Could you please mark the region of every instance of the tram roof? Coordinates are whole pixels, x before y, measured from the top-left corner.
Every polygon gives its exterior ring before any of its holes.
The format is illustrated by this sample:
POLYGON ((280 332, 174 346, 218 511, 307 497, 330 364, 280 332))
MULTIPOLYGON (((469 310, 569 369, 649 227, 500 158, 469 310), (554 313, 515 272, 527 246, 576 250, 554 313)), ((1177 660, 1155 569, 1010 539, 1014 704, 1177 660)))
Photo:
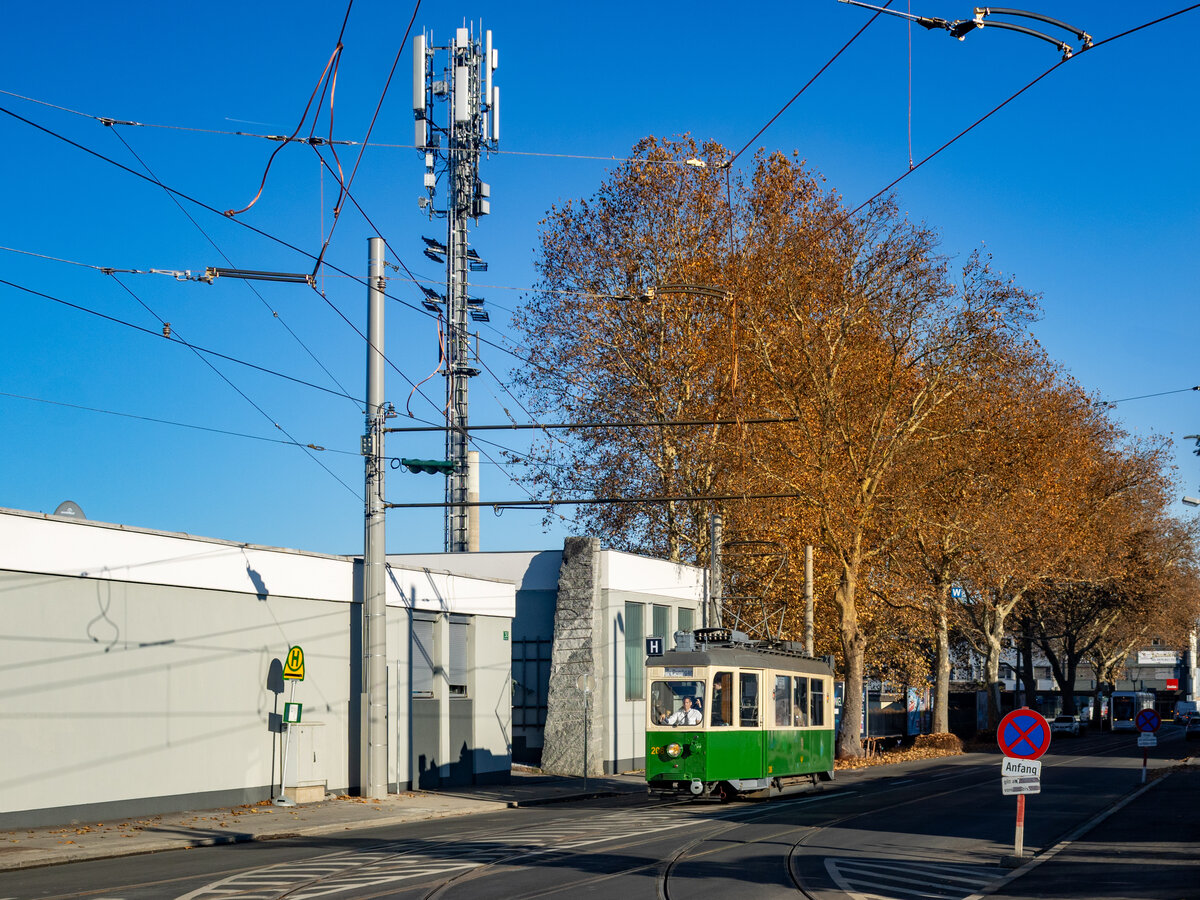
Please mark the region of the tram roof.
POLYGON ((694 651, 666 650, 662 656, 647 657, 647 666, 678 667, 695 667, 768 668, 810 674, 828 676, 832 674, 824 660, 779 650, 742 644, 722 645, 701 645, 694 651))

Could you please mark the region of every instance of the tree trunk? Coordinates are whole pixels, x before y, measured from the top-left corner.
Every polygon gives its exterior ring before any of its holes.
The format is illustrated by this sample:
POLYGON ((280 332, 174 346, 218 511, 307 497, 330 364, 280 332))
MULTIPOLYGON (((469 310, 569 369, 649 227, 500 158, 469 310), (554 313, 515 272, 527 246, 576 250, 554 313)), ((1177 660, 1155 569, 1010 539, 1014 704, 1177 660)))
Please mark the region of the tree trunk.
POLYGON ((987 648, 985 661, 984 680, 987 689, 988 703, 988 729, 993 732, 997 729, 1001 716, 1001 693, 1002 683, 999 678, 999 671, 1002 641, 1004 633, 1004 614, 997 609, 994 613, 989 631, 985 636, 987 648))
MULTIPOLYGON (((951 666, 949 647, 948 626, 945 595, 941 594, 938 603, 938 616, 936 634, 935 679, 932 725, 932 733, 949 733, 948 716, 948 700, 951 666)), ((949 591, 948 585, 943 589, 949 591)))
POLYGON ((864 651, 865 639, 858 626, 855 602, 856 570, 844 563, 841 579, 835 594, 840 613, 840 637, 846 667, 841 721, 837 738, 836 758, 857 758, 863 756, 862 735, 864 669, 864 651))
POLYGON ((1036 694, 1037 688, 1032 657, 1033 642, 1030 630, 1031 624, 1026 616, 1022 623, 1022 633, 1020 637, 1022 648, 1022 661, 1019 676, 1023 683, 1025 692, 1024 705, 1033 708, 1036 704, 1036 694))

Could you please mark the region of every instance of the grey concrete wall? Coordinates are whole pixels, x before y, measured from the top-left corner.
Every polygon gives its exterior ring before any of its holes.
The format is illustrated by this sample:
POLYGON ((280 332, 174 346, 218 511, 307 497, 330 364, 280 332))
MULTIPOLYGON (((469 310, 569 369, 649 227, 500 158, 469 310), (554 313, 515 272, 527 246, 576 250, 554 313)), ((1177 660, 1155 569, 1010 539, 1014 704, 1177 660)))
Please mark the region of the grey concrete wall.
MULTIPOLYGON (((307 677, 295 689, 295 700, 304 704, 304 719, 346 735, 350 701, 350 604, 97 579, 0 572, 0 621, 4 622, 0 671, 0 740, 5 764, 0 772, 0 825, 66 822, 86 809, 109 815, 267 798, 279 776, 279 748, 268 724, 290 694, 277 695, 267 685, 273 660, 282 661, 291 644, 304 647, 307 677)), ((349 787, 349 766, 342 740, 327 764, 330 789, 349 787)))

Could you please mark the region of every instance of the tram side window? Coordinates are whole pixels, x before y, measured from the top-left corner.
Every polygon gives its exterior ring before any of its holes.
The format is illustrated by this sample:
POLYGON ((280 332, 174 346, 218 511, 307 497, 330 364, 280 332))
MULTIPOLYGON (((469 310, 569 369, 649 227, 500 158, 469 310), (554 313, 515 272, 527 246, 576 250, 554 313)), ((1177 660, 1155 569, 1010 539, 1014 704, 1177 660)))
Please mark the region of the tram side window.
POLYGON ((740 726, 745 727, 758 727, 759 721, 759 682, 757 673, 748 673, 742 672, 740 676, 740 726))
POLYGON ((775 726, 780 727, 788 727, 792 725, 791 707, 792 697, 791 677, 776 674, 774 695, 775 711, 775 726))
POLYGON ((817 727, 824 727, 825 697, 825 683, 823 679, 813 678, 811 682, 811 713, 810 724, 817 727))
POLYGON ((809 726, 808 714, 809 704, 808 695, 808 677, 797 676, 794 680, 794 725, 800 727, 809 726))
POLYGON ((716 672, 713 679, 712 710, 710 724, 715 727, 728 726, 734 723, 733 704, 734 693, 733 682, 733 673, 728 671, 716 672))

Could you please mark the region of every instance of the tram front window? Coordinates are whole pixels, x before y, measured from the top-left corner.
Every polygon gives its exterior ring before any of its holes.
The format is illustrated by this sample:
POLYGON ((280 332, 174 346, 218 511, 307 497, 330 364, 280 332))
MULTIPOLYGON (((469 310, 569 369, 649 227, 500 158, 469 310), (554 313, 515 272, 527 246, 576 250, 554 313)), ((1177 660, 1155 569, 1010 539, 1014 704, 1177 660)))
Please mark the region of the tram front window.
POLYGON ((702 723, 705 704, 705 683, 701 681, 656 681, 652 684, 650 695, 652 719, 657 724, 676 726, 696 726, 702 723))

